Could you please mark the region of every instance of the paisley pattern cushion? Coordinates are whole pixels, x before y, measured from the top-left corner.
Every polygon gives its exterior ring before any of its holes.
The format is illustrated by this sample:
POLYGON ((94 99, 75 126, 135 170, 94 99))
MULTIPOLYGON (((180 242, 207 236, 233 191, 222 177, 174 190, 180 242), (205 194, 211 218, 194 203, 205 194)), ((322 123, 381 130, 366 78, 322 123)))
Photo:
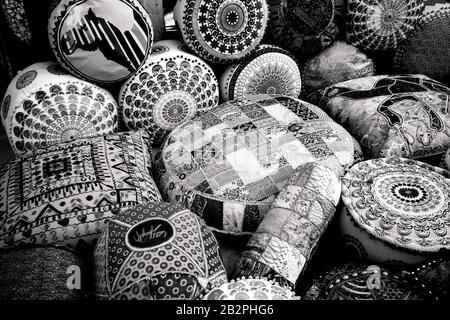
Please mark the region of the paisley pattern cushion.
POLYGON ((450 86, 450 6, 446 10, 442 9, 434 13, 428 14, 421 20, 413 34, 409 36, 407 40, 401 44, 395 54, 394 63, 394 70, 399 73, 421 73, 445 84, 450 86))
POLYGON ((148 133, 125 133, 81 139, 28 153, 18 160, 11 161, 0 169, 0 248, 13 247, 28 243, 49 245, 50 244, 75 247, 80 241, 90 243, 99 237, 104 228, 106 220, 114 216, 120 208, 133 206, 139 203, 161 200, 160 195, 151 175, 151 158, 148 133))
POLYGON ((432 300, 437 299, 435 295, 421 285, 412 283, 406 280, 398 273, 376 265, 354 264, 347 264, 331 269, 319 278, 314 280, 312 285, 305 294, 305 300, 432 300))
POLYGON ((261 45, 248 57, 239 63, 228 66, 222 75, 220 81, 222 98, 226 101, 241 98, 245 95, 266 94, 274 94, 290 96, 296 98, 299 96, 301 89, 301 76, 299 68, 296 62, 289 52, 273 45, 261 45))
POLYGON ((180 28, 183 39, 190 49, 194 51, 199 56, 211 62, 218 63, 227 63, 238 60, 244 57, 254 50, 259 44, 263 38, 267 23, 268 17, 268 8, 266 0, 248 0, 244 1, 236 0, 179 0, 174 9, 174 17, 180 28))
POLYGON ((191 212, 180 206, 159 202, 140 205, 117 214, 108 224, 107 228, 99 240, 94 253, 95 259, 95 293, 99 298, 152 300, 157 299, 196 299, 207 286, 217 286, 226 282, 227 278, 219 253, 219 247, 212 233, 201 219, 191 212))
POLYGON ((400 158, 383 158, 361 162, 353 166, 342 179, 342 200, 345 206, 345 211, 341 215, 341 229, 343 234, 357 244, 361 257, 378 262, 397 261, 408 265, 422 262, 442 249, 450 249, 450 217, 449 213, 450 193, 450 172, 417 161, 400 158))
POLYGON ((375 51, 384 50, 395 49, 401 41, 406 39, 408 35, 414 28, 421 17, 424 7, 423 0, 348 0, 347 5, 347 22, 346 37, 349 43, 366 50, 371 50, 375 51))
POLYGON ((153 31, 152 22, 147 12, 138 0, 59 0, 51 11, 48 24, 49 43, 58 61, 65 68, 78 77, 94 82, 105 84, 120 82, 127 78, 137 70, 144 62, 150 52, 153 40, 153 31))
POLYGON ((330 168, 338 174, 354 162, 354 155, 358 147, 352 137, 317 107, 290 97, 261 95, 248 97, 223 104, 207 113, 174 129, 163 145, 161 154, 158 158, 156 168, 160 189, 168 202, 181 202, 192 211, 205 219, 209 226, 230 233, 254 232, 278 193, 282 189, 295 168, 308 162, 318 162, 330 168))
POLYGON ((112 133, 118 130, 118 109, 114 97, 107 91, 97 86, 69 75, 58 64, 51 62, 35 63, 23 70, 12 80, 4 96, 1 107, 1 118, 13 150, 18 155, 31 151, 75 139, 112 133))
POLYGON ((203 296, 203 300, 301 300, 295 294, 287 288, 283 287, 276 283, 265 279, 253 278, 246 279, 246 278, 235 280, 233 280, 213 289, 203 296))
POLYGON ((316 248, 317 243, 325 231, 334 215, 336 206, 339 202, 341 189, 340 180, 333 171, 317 163, 308 163, 297 168, 278 196, 273 203, 270 210, 264 218, 242 254, 236 268, 236 277, 245 276, 257 276, 274 278, 281 284, 294 287, 298 278, 311 258, 312 253, 316 248))
POLYGON ((159 145, 162 139, 176 126, 192 118, 199 113, 217 106, 219 99, 219 86, 214 72, 205 62, 188 52, 181 42, 173 40, 167 40, 154 43, 151 55, 142 68, 122 85, 119 97, 119 103, 124 122, 127 128, 133 130, 147 128, 151 133, 155 145, 159 145))
POLYGON ((449 88, 423 75, 402 75, 390 76, 382 75, 351 80, 331 86, 312 96, 310 100, 324 109, 336 121, 344 126, 355 138, 361 145, 363 151, 368 158, 395 156, 416 159, 442 155, 450 145, 450 115, 448 111, 450 92, 449 88))

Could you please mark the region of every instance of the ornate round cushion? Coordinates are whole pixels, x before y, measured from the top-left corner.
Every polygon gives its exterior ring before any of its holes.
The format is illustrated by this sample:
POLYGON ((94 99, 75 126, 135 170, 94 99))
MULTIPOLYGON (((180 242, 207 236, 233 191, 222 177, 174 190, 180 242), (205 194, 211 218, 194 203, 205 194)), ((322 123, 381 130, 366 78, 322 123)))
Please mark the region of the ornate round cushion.
POLYGON ((227 281, 226 273, 219 255, 219 246, 213 234, 202 220, 194 214, 180 206, 159 202, 150 202, 121 212, 111 219, 105 231, 99 240, 94 252, 95 262, 95 294, 98 298, 151 300, 156 299, 195 299, 209 286, 218 286, 227 281))
POLYGON ((384 75, 355 79, 342 82, 326 88, 309 97, 311 102, 316 104, 324 110, 337 122, 343 125, 354 137, 360 143, 364 153, 369 158, 393 156, 416 159, 436 164, 450 145, 450 114, 447 110, 447 105, 450 98, 450 89, 440 83, 425 76, 412 74, 414 75, 400 75, 390 76, 384 75))
POLYGON ((313 281, 313 283, 307 291, 304 297, 305 300, 435 300, 436 296, 426 288, 421 285, 402 278, 400 274, 376 265, 370 265, 346 264, 332 269, 313 281))
POLYGON ((182 36, 186 44, 199 56, 209 61, 217 63, 227 63, 238 60, 246 56, 258 46, 262 39, 265 31, 268 18, 268 8, 266 0, 220 0, 216 1, 202 0, 179 0, 174 9, 174 16, 177 23, 181 30, 182 36))
POLYGON ((87 289, 87 284, 84 282, 86 269, 85 265, 81 259, 73 252, 66 249, 54 247, 32 247, 28 248, 2 251, 0 254, 0 300, 78 300, 83 299, 87 289))
POLYGON ((262 278, 247 278, 242 277, 242 278, 225 283, 217 287, 212 289, 201 298, 204 300, 301 300, 289 288, 283 287, 276 283, 262 278))
POLYGON ((1 107, 1 119, 13 150, 18 155, 40 148, 43 148, 66 141, 87 137, 116 132, 118 128, 118 109, 114 97, 106 90, 68 74, 55 63, 51 62, 35 63, 26 68, 13 78, 4 96, 1 107))
POLYGON ((147 128, 153 137, 155 144, 159 145, 162 139, 176 126, 192 118, 201 112, 217 106, 219 99, 219 86, 213 70, 202 60, 187 52, 184 46, 181 42, 173 40, 167 40, 154 43, 151 55, 142 68, 122 85, 119 97, 119 104, 124 123, 127 128, 133 130, 147 128))
POLYGON ((153 40, 152 22, 147 12, 138 0, 58 0, 51 9, 48 25, 49 42, 56 57, 63 67, 78 77, 91 81, 103 84, 109 84, 122 81, 130 76, 143 64, 150 52, 153 40))
POLYGON ((418 25, 414 33, 409 36, 408 39, 399 46, 395 54, 394 63, 394 71, 402 73, 421 73, 445 84, 450 86, 450 8, 446 9, 442 9, 434 13, 430 13, 423 18, 418 25))
POLYGON ((257 230, 248 243, 237 265, 234 277, 249 276, 257 276, 275 279, 281 284, 294 288, 298 279, 306 267, 317 247, 318 242, 326 230, 335 213, 341 194, 341 183, 339 178, 331 169, 316 163, 308 163, 298 167, 272 204, 270 209, 260 224, 257 230))
POLYGON ((254 94, 276 94, 290 96, 297 98, 301 90, 301 76, 299 68, 295 60, 287 51, 272 45, 261 45, 255 51, 242 61, 237 64, 230 65, 224 72, 221 77, 220 82, 222 98, 226 101, 241 98, 245 95, 254 94))
POLYGON ((151 171, 151 151, 148 134, 144 132, 131 132, 80 139, 27 153, 20 158, 0 167, 0 248, 14 247, 26 244, 39 244, 75 247, 84 243, 92 244, 100 235, 107 221, 121 208, 131 207, 144 202, 161 200, 160 194, 152 178, 151 171))
POLYGON ((308 162, 318 162, 330 168, 340 175, 346 167, 354 163, 354 155, 358 147, 356 142, 342 127, 331 121, 325 113, 315 106, 290 97, 259 95, 228 102, 191 121, 177 127, 169 135, 162 147, 162 151, 156 162, 157 181, 167 202, 182 202, 187 208, 204 218, 210 227, 230 233, 254 232, 273 201, 297 167, 308 162))
POLYGON ((442 249, 450 249, 450 172, 417 161, 400 158, 381 158, 358 163, 353 166, 342 179, 342 198, 344 206, 340 216, 341 231, 344 236, 347 253, 352 253, 358 258, 378 262, 383 262, 400 265, 408 265, 425 261, 442 249))
POLYGON ((423 0, 348 0, 347 5, 347 19, 346 38, 352 44, 363 49, 377 51, 395 49, 400 42, 406 39, 408 35, 415 27, 422 15, 424 7, 423 0))

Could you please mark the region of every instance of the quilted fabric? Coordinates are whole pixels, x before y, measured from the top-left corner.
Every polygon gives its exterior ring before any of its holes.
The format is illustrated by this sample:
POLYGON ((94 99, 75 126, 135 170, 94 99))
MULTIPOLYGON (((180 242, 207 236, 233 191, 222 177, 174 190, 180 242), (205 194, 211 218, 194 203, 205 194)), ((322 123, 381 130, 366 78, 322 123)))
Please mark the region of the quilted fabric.
POLYGON ((48 34, 51 47, 59 63, 66 69, 78 77, 102 84, 116 83, 124 80, 134 73, 145 61, 150 52, 153 40, 153 27, 151 19, 145 9, 138 0, 59 0, 52 6, 48 23, 48 34))
POLYGON ((180 206, 159 202, 155 202, 136 206, 118 214, 109 222, 107 228, 99 240, 94 253, 95 259, 95 293, 98 298, 151 300, 172 299, 196 299, 207 286, 219 286, 227 281, 226 273, 219 255, 219 246, 214 236, 203 221, 196 215, 180 206))
POLYGON ((236 100, 223 104, 207 113, 174 129, 164 143, 156 164, 157 180, 166 201, 173 202, 182 202, 187 208, 204 218, 208 225, 218 230, 231 233, 254 232, 276 196, 297 167, 308 162, 317 162, 327 166, 340 175, 346 167, 352 164, 359 147, 352 137, 343 128, 332 121, 325 113, 315 106, 290 97, 259 95, 236 100))
POLYGON ((249 56, 239 63, 228 66, 221 76, 220 82, 222 98, 225 101, 241 98, 245 95, 266 94, 271 94, 284 95, 298 98, 301 90, 301 76, 299 68, 295 60, 288 51, 272 45, 261 45, 249 56))
POLYGON ((448 111, 450 92, 449 88, 423 75, 400 75, 390 76, 382 75, 351 80, 331 86, 314 95, 311 100, 325 110, 336 121, 344 126, 355 138, 361 144, 364 154, 369 158, 395 156, 416 159, 442 155, 450 145, 450 115, 448 111))
POLYGON ((247 276, 255 276, 272 278, 284 285, 294 287, 298 278, 310 260, 320 238, 327 228, 334 215, 336 206, 340 200, 341 188, 340 180, 333 171, 317 163, 308 163, 297 168, 292 175, 271 206, 269 211, 248 243, 237 265, 235 277, 247 276))
POLYGON ((76 247, 80 241, 90 243, 99 237, 104 228, 106 220, 112 217, 122 208, 130 207, 140 203, 161 200, 160 194, 151 177, 151 153, 148 133, 123 133, 76 140, 28 153, 18 160, 11 161, 0 168, 0 248, 14 247, 28 243, 76 247))
POLYGON ((129 79, 122 85, 119 96, 119 105, 125 126, 132 131, 144 128, 148 129, 156 146, 160 145, 162 139, 176 126, 192 118, 198 114, 217 106, 219 99, 219 86, 213 70, 202 60, 187 52, 187 48, 180 41, 170 40, 156 42, 153 47, 152 53, 143 66, 129 79))
POLYGON ((41 148, 58 144, 62 142, 81 138, 113 133, 118 130, 118 108, 114 97, 107 91, 97 86, 69 75, 54 62, 43 62, 34 64, 26 68, 14 77, 7 89, 1 105, 1 118, 13 151, 18 155, 41 148))

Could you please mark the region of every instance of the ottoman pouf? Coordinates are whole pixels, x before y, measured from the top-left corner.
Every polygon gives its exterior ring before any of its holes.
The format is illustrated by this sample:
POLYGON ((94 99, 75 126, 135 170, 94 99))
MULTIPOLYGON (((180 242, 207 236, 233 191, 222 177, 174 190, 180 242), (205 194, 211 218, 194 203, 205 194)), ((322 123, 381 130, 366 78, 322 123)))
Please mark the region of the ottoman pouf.
POLYGON ((94 253, 95 261, 95 294, 98 298, 151 300, 156 299, 195 299, 209 286, 221 285, 227 281, 226 273, 219 254, 219 246, 213 234, 199 217, 181 206, 160 202, 151 202, 118 213, 110 222, 98 242, 94 253))
POLYGON ((266 94, 275 94, 289 96, 296 98, 299 96, 302 84, 300 71, 298 65, 289 52, 273 45, 260 45, 256 50, 239 63, 228 66, 220 78, 221 93, 224 101, 233 100, 237 98, 241 98, 245 95, 266 94))
POLYGON ((151 176, 151 152, 148 133, 133 132, 116 134, 76 140, 28 153, 17 160, 11 161, 0 167, 0 248, 14 247, 25 244, 34 244, 68 246, 73 247, 86 242, 90 244, 99 237, 104 228, 107 219, 111 218, 121 207, 130 207, 143 202, 160 200, 160 194, 151 176))
POLYGON ((442 249, 450 249, 450 172, 414 160, 399 158, 381 158, 358 163, 351 168, 342 179, 342 199, 344 207, 340 215, 340 226, 344 244, 346 249, 343 254, 353 258, 372 261, 379 263, 390 263, 392 267, 412 265, 426 261, 434 256, 442 249))
POLYGON ((125 126, 131 130, 137 130, 143 128, 147 128, 151 134, 155 145, 159 145, 162 139, 176 126, 192 118, 201 112, 217 106, 219 99, 219 86, 214 72, 204 61, 189 53, 181 42, 173 40, 158 41, 153 45, 152 53, 143 66, 129 79, 122 85, 119 96, 119 105, 125 126))
POLYGON ((43 62, 34 64, 26 68, 13 78, 6 92, 1 105, 1 119, 12 148, 17 156, 33 150, 46 147, 70 140, 116 132, 118 128, 118 109, 114 97, 107 91, 97 86, 69 75, 54 62, 43 62))
POLYGON ((182 203, 189 209, 205 219, 208 225, 216 230, 228 233, 253 233, 273 201, 297 167, 308 162, 318 162, 330 168, 338 175, 342 174, 344 169, 353 163, 355 154, 359 147, 352 137, 340 126, 335 123, 321 110, 315 106, 290 97, 259 95, 228 102, 195 119, 178 126, 168 136, 156 161, 155 168, 155 177, 165 200, 169 202, 182 203))
POLYGON ((138 0, 58 0, 52 5, 48 23, 48 32, 50 45, 59 63, 66 69, 76 76, 86 80, 106 85, 123 81, 135 72, 144 62, 151 50, 153 39, 153 31, 152 22, 147 12, 138 0))
POLYGON ((266 0, 219 0, 215 1, 203 0, 179 0, 174 9, 174 18, 180 29, 184 41, 190 49, 194 51, 200 57, 214 63, 228 63, 239 60, 247 55, 257 47, 263 38, 268 19, 268 8, 266 0))

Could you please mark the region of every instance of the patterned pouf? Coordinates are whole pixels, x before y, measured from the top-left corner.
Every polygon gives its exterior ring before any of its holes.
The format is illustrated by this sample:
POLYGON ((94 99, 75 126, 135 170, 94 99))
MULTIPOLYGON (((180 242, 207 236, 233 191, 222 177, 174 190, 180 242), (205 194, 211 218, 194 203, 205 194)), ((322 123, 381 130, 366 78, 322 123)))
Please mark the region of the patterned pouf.
POLYGON ((342 199, 344 207, 340 215, 340 226, 343 237, 345 255, 353 258, 391 264, 395 268, 422 262, 434 256, 442 249, 450 249, 450 172, 413 160, 398 158, 382 158, 358 163, 351 168, 342 179, 342 199))
POLYGON ((28 153, 17 160, 11 161, 0 168, 0 248, 18 246, 24 244, 51 244, 74 247, 84 242, 90 243, 99 237, 104 228, 107 219, 111 218, 123 207, 130 207, 140 203, 160 200, 160 194, 151 177, 151 150, 149 144, 149 137, 147 133, 132 132, 81 139, 28 153))
POLYGON ((129 130, 137 130, 146 127, 150 132, 155 144, 159 145, 162 139, 176 126, 192 118, 201 112, 217 106, 219 99, 219 86, 214 72, 204 61, 189 53, 181 42, 173 40, 166 40, 154 43, 151 55, 142 68, 122 85, 119 97, 119 104, 124 123, 129 130))
POLYGON ((307 92, 324 88, 331 85, 348 80, 370 76, 374 76, 374 61, 355 47, 343 41, 337 41, 336 43, 319 54, 308 60, 302 69, 303 79, 303 86, 307 92))
POLYGON ((195 119, 175 128, 170 134, 163 145, 161 154, 157 158, 155 171, 158 183, 165 200, 170 202, 183 203, 189 209, 205 219, 210 227, 230 233, 254 232, 273 201, 297 167, 308 162, 317 162, 327 166, 340 175, 347 166, 353 164, 355 153, 358 154, 359 146, 350 135, 342 127, 335 123, 321 110, 315 106, 293 98, 284 96, 271 97, 266 95, 258 95, 228 102, 195 119))
POLYGON ((376 265, 346 264, 332 269, 313 281, 313 283, 304 296, 305 300, 436 300, 437 296, 427 288, 425 288, 420 284, 412 282, 402 278, 400 274, 376 265))
POLYGON ((0 300, 79 300, 84 298, 87 290, 86 287, 85 277, 86 267, 82 260, 73 252, 65 249, 53 247, 34 247, 23 249, 8 250, 0 252, 0 300))
POLYGON ((152 22, 147 12, 138 0, 59 0, 54 3, 51 9, 48 25, 49 42, 56 57, 62 66, 78 77, 91 81, 103 84, 109 84, 122 81, 134 73, 144 62, 150 52, 153 40, 152 22))
POLYGON ((21 71, 11 82, 4 96, 1 107, 1 119, 13 150, 18 155, 40 148, 58 144, 65 141, 104 134, 112 133, 118 130, 118 108, 114 98, 108 91, 68 74, 53 62, 35 63, 21 71))
POLYGON ((236 268, 235 277, 259 276, 274 279, 281 284, 294 288, 298 278, 306 267, 312 256, 320 239, 334 216, 341 193, 341 182, 334 172, 328 168, 316 163, 308 163, 297 168, 292 175, 273 203, 270 210, 264 218, 242 254, 236 268))
POLYGON ((273 281, 262 278, 246 278, 242 277, 242 278, 225 283, 218 287, 212 289, 203 296, 202 297, 203 300, 301 300, 289 288, 281 286, 273 281))
POLYGON ((299 68, 294 58, 285 50, 272 45, 261 45, 250 55, 238 64, 233 64, 227 67, 221 77, 220 82, 222 98, 226 101, 241 98, 245 95, 266 94, 273 94, 284 95, 298 98, 301 90, 301 76, 299 68))
POLYGON ((216 63, 229 63, 240 59, 246 56, 258 46, 264 35, 268 19, 268 8, 266 0, 218 0, 214 1, 206 0, 179 0, 174 9, 174 17, 181 30, 181 33, 185 43, 199 56, 209 61, 216 63))
POLYGON ((408 37, 408 39, 399 46, 395 54, 394 63, 394 70, 398 73, 421 73, 445 84, 450 86, 450 7, 427 15, 421 20, 413 34, 408 37))
POLYGON ((219 246, 214 236, 203 221, 193 213, 180 206, 161 202, 154 202, 137 206, 131 209, 123 211, 115 216, 108 224, 107 228, 99 240, 94 253, 95 259, 95 293, 98 298, 115 299, 137 299, 141 300, 166 299, 196 299, 208 286, 219 286, 227 281, 226 273, 219 255, 219 246))
POLYGON ((406 39, 409 33, 413 31, 422 14, 424 7, 423 0, 348 0, 347 5, 347 20, 346 37, 349 43, 366 50, 380 51, 384 50, 395 49, 401 41, 406 39))
POLYGON ((450 118, 449 107, 450 89, 436 81, 421 75, 402 75, 388 76, 382 75, 351 80, 331 86, 317 93, 310 100, 325 110, 336 121, 344 126, 355 138, 361 144, 364 154, 369 158, 395 156, 423 160, 435 164, 433 157, 440 158, 450 145, 450 118))

